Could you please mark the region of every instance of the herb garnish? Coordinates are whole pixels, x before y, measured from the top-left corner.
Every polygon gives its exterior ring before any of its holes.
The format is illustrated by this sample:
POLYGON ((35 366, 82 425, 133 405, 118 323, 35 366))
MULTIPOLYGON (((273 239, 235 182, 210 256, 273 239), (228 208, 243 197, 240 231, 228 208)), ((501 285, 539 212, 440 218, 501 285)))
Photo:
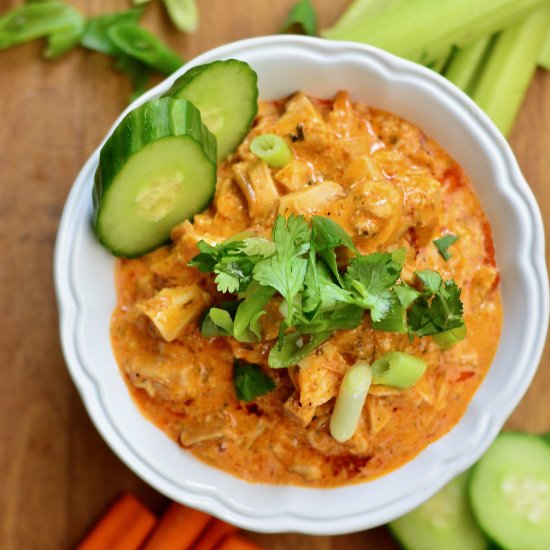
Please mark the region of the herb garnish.
POLYGON ((197 246, 201 252, 189 263, 202 271, 215 273, 218 291, 238 294, 236 300, 210 308, 205 316, 201 329, 204 336, 232 336, 241 342, 257 342, 263 338, 260 321, 267 303, 277 292, 283 299, 279 309, 283 318, 279 326, 278 344, 274 345, 268 357, 271 368, 284 368, 295 364, 332 336, 334 331, 356 328, 362 321, 365 311, 369 311, 373 330, 408 333, 410 339, 441 333, 463 325, 460 290, 453 280, 443 281, 439 273, 431 270, 417 271, 415 287, 399 280, 406 256, 405 249, 361 255, 344 229, 328 218, 313 215, 310 226, 303 216, 278 217, 273 227, 272 241, 247 232, 213 247, 201 240, 197 246), (351 258, 343 270, 337 261, 336 248, 346 247, 351 258))
POLYGON ((298 0, 294 5, 288 15, 280 31, 282 33, 288 32, 295 27, 299 28, 306 34, 310 36, 315 36, 317 33, 317 16, 314 8, 310 1, 311 0, 298 0))
POLYGON ((451 234, 446 235, 433 241, 438 250, 441 255, 445 260, 445 261, 449 260, 452 256, 448 250, 449 247, 459 239, 459 237, 455 235, 451 234))
POLYGON ((249 364, 243 361, 235 360, 234 364, 233 381, 237 397, 240 401, 249 402, 275 389, 276 385, 274 381, 260 369, 259 365, 249 364))

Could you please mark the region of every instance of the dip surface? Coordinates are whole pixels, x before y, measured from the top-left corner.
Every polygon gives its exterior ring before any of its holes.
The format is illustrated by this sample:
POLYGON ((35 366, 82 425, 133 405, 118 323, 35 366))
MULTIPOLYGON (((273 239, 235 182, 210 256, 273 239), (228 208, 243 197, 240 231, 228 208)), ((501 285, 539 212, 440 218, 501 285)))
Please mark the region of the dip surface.
POLYGON ((217 195, 207 210, 172 230, 173 243, 138 259, 117 261, 116 280, 118 303, 112 319, 111 334, 115 356, 132 394, 145 416, 199 459, 251 482, 329 487, 371 479, 404 464, 457 423, 487 371, 497 348, 502 318, 499 281, 490 227, 465 173, 451 157, 419 129, 396 116, 352 101, 343 91, 332 100, 319 100, 299 93, 285 101, 261 102, 254 126, 236 152, 218 167, 217 195), (298 367, 270 370, 266 362, 280 319, 278 298, 271 301, 261 322, 268 341, 248 345, 227 337, 204 338, 200 331, 200 315, 207 306, 223 300, 210 276, 186 265, 198 252, 195 244, 201 239, 214 244, 243 231, 254 231, 269 236, 276 215, 328 216, 347 230, 361 254, 406 248, 407 256, 401 279, 412 284, 415 271, 428 268, 438 271, 444 279, 454 279, 461 288, 468 337, 448 351, 442 351, 429 336, 410 342, 407 335, 372 330, 368 313, 356 330, 338 332, 298 367), (357 360, 371 362, 388 351, 405 351, 427 361, 427 372, 412 389, 404 390, 372 385, 355 436, 341 445, 330 436, 329 423, 340 381, 348 368, 357 360), (161 336, 145 313, 165 288, 194 290, 189 318, 169 342, 161 336), (233 384, 233 364, 235 357, 259 365, 276 383, 276 389, 248 404, 237 400, 233 384), (281 169, 272 169, 249 152, 250 140, 262 133, 274 133, 286 139, 296 159, 281 169), (460 237, 449 249, 452 258, 445 262, 432 241, 447 233, 460 237))

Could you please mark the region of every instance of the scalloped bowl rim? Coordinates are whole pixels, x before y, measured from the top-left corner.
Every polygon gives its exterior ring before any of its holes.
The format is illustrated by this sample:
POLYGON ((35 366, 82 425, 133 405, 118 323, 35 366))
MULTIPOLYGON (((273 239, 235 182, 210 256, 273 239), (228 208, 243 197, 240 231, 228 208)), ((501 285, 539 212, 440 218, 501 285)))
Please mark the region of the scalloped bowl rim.
MULTIPOLYGON (((107 137, 127 112, 168 89, 176 77, 192 66, 230 57, 243 59, 259 67, 260 96, 265 80, 271 97, 280 89, 289 89, 282 65, 292 66, 297 79, 311 67, 315 77, 314 90, 331 88, 338 72, 360 68, 341 88, 369 89, 368 79, 358 84, 352 78, 369 78, 378 83, 380 89, 370 89, 375 104, 395 101, 408 104, 399 114, 409 119, 423 118, 436 129, 438 121, 426 116, 426 102, 433 104, 434 113, 444 114, 451 129, 435 138, 445 147, 446 139, 453 140, 451 121, 465 136, 455 147, 465 147, 465 163, 472 162, 472 151, 477 151, 490 184, 475 185, 486 211, 496 201, 490 220, 494 226, 500 212, 510 221, 498 223, 500 234, 509 224, 519 236, 506 235, 507 246, 496 244, 498 262, 503 261, 524 292, 518 302, 507 284, 507 270, 503 274, 503 295, 510 296, 508 311, 505 302, 504 329, 506 336, 519 332, 512 344, 518 352, 511 367, 510 351, 502 341, 491 369, 461 420, 449 433, 432 444, 406 465, 373 481, 334 489, 313 489, 291 486, 250 484, 204 464, 182 451, 157 429, 127 407, 135 407, 116 379, 106 382, 96 371, 99 361, 93 361, 96 330, 102 347, 108 339, 108 327, 98 327, 97 318, 105 319, 105 312, 96 312, 96 304, 90 297, 113 260, 94 242, 89 225, 91 187, 101 144, 82 168, 70 192, 59 227, 55 255, 55 281, 59 309, 62 346, 70 374, 98 431, 120 459, 145 481, 170 498, 205 511, 241 527, 262 532, 294 531, 315 534, 340 534, 373 527, 389 521, 413 509, 435 493, 454 476, 471 466, 486 450, 524 394, 535 373, 543 349, 548 321, 548 281, 544 257, 544 234, 541 216, 534 198, 505 139, 479 108, 462 92, 430 70, 366 45, 304 37, 268 36, 231 43, 202 54, 130 105, 113 125, 107 137), (400 89, 412 93, 413 102, 393 97, 400 89), (272 57, 286 63, 273 63, 269 70, 262 65, 272 57), (160 458, 148 448, 153 440, 160 458), (329 76, 320 69, 330 67, 329 76), (476 145, 470 152, 469 139, 476 145), (179 454, 173 457, 171 447, 179 454)), ((105 356, 106 368, 113 370, 114 358, 105 356)))

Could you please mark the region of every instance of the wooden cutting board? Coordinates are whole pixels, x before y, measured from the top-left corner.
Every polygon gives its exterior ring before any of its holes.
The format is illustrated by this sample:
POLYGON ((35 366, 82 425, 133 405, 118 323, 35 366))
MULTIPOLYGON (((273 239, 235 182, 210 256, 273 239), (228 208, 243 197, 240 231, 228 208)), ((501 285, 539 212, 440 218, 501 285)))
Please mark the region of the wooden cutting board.
MULTIPOLYGON (((0 274, 0 361, 2 392, 0 411, 0 542, 3 549, 60 549, 72 547, 122 490, 131 490, 157 511, 162 511, 168 501, 142 482, 117 459, 95 430, 66 371, 59 342, 52 272, 52 256, 58 221, 74 176, 126 104, 130 91, 128 80, 111 70, 111 59, 79 49, 52 63, 41 59, 42 43, 35 42, 0 53, 0 248, 2 252, 0 274)), ((146 26, 165 38, 174 49, 189 58, 218 45, 241 38, 276 33, 295 0, 198 0, 201 18, 200 30, 189 37, 176 31, 165 16, 158 0, 154 0, 144 19, 146 26)), ((550 72, 538 72, 510 140, 525 175, 537 197, 544 217, 550 217, 550 72)), ((268 549, 326 550, 333 548, 382 550, 396 548, 385 528, 341 537, 312 537, 297 535, 249 535, 268 549)), ((547 347, 541 366, 529 392, 510 420, 509 427, 537 432, 550 431, 550 408, 547 401, 550 384, 550 351, 547 347)), ((130 0, 68 1, 88 15, 129 8, 130 0)), ((350 0, 314 0, 323 27, 332 23, 350 0)), ((23 1, 0 0, 0 14, 23 1)))

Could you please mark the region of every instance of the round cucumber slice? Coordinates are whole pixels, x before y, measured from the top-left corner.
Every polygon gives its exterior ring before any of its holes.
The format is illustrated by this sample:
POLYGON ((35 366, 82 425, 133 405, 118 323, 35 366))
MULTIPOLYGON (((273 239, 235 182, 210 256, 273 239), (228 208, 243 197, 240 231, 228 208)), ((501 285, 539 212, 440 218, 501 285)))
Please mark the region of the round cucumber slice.
POLYGON ((390 530, 406 550, 486 550, 489 546, 489 542, 476 524, 469 506, 467 494, 468 471, 449 482, 443 489, 422 505, 414 510, 389 524, 390 530))
POLYGON ((539 437, 520 433, 508 432, 500 435, 475 467, 472 473, 469 492, 472 509, 480 526, 494 541, 507 550, 548 550, 550 546, 550 447, 539 437))
POLYGON ((258 89, 257 84, 257 75, 247 63, 233 59, 223 61, 217 61, 192 68, 176 80, 165 96, 189 100, 199 109, 204 123, 217 138, 218 160, 223 159, 233 152, 247 134, 257 112, 258 89))
POLYGON ((214 137, 201 121, 199 112, 189 101, 162 98, 147 102, 127 115, 109 138, 101 150, 99 164, 96 173, 93 193, 94 213, 94 229, 101 243, 116 255, 127 257, 139 256, 168 241, 171 229, 180 222, 203 210, 210 201, 214 193, 216 181, 216 145, 214 137))

